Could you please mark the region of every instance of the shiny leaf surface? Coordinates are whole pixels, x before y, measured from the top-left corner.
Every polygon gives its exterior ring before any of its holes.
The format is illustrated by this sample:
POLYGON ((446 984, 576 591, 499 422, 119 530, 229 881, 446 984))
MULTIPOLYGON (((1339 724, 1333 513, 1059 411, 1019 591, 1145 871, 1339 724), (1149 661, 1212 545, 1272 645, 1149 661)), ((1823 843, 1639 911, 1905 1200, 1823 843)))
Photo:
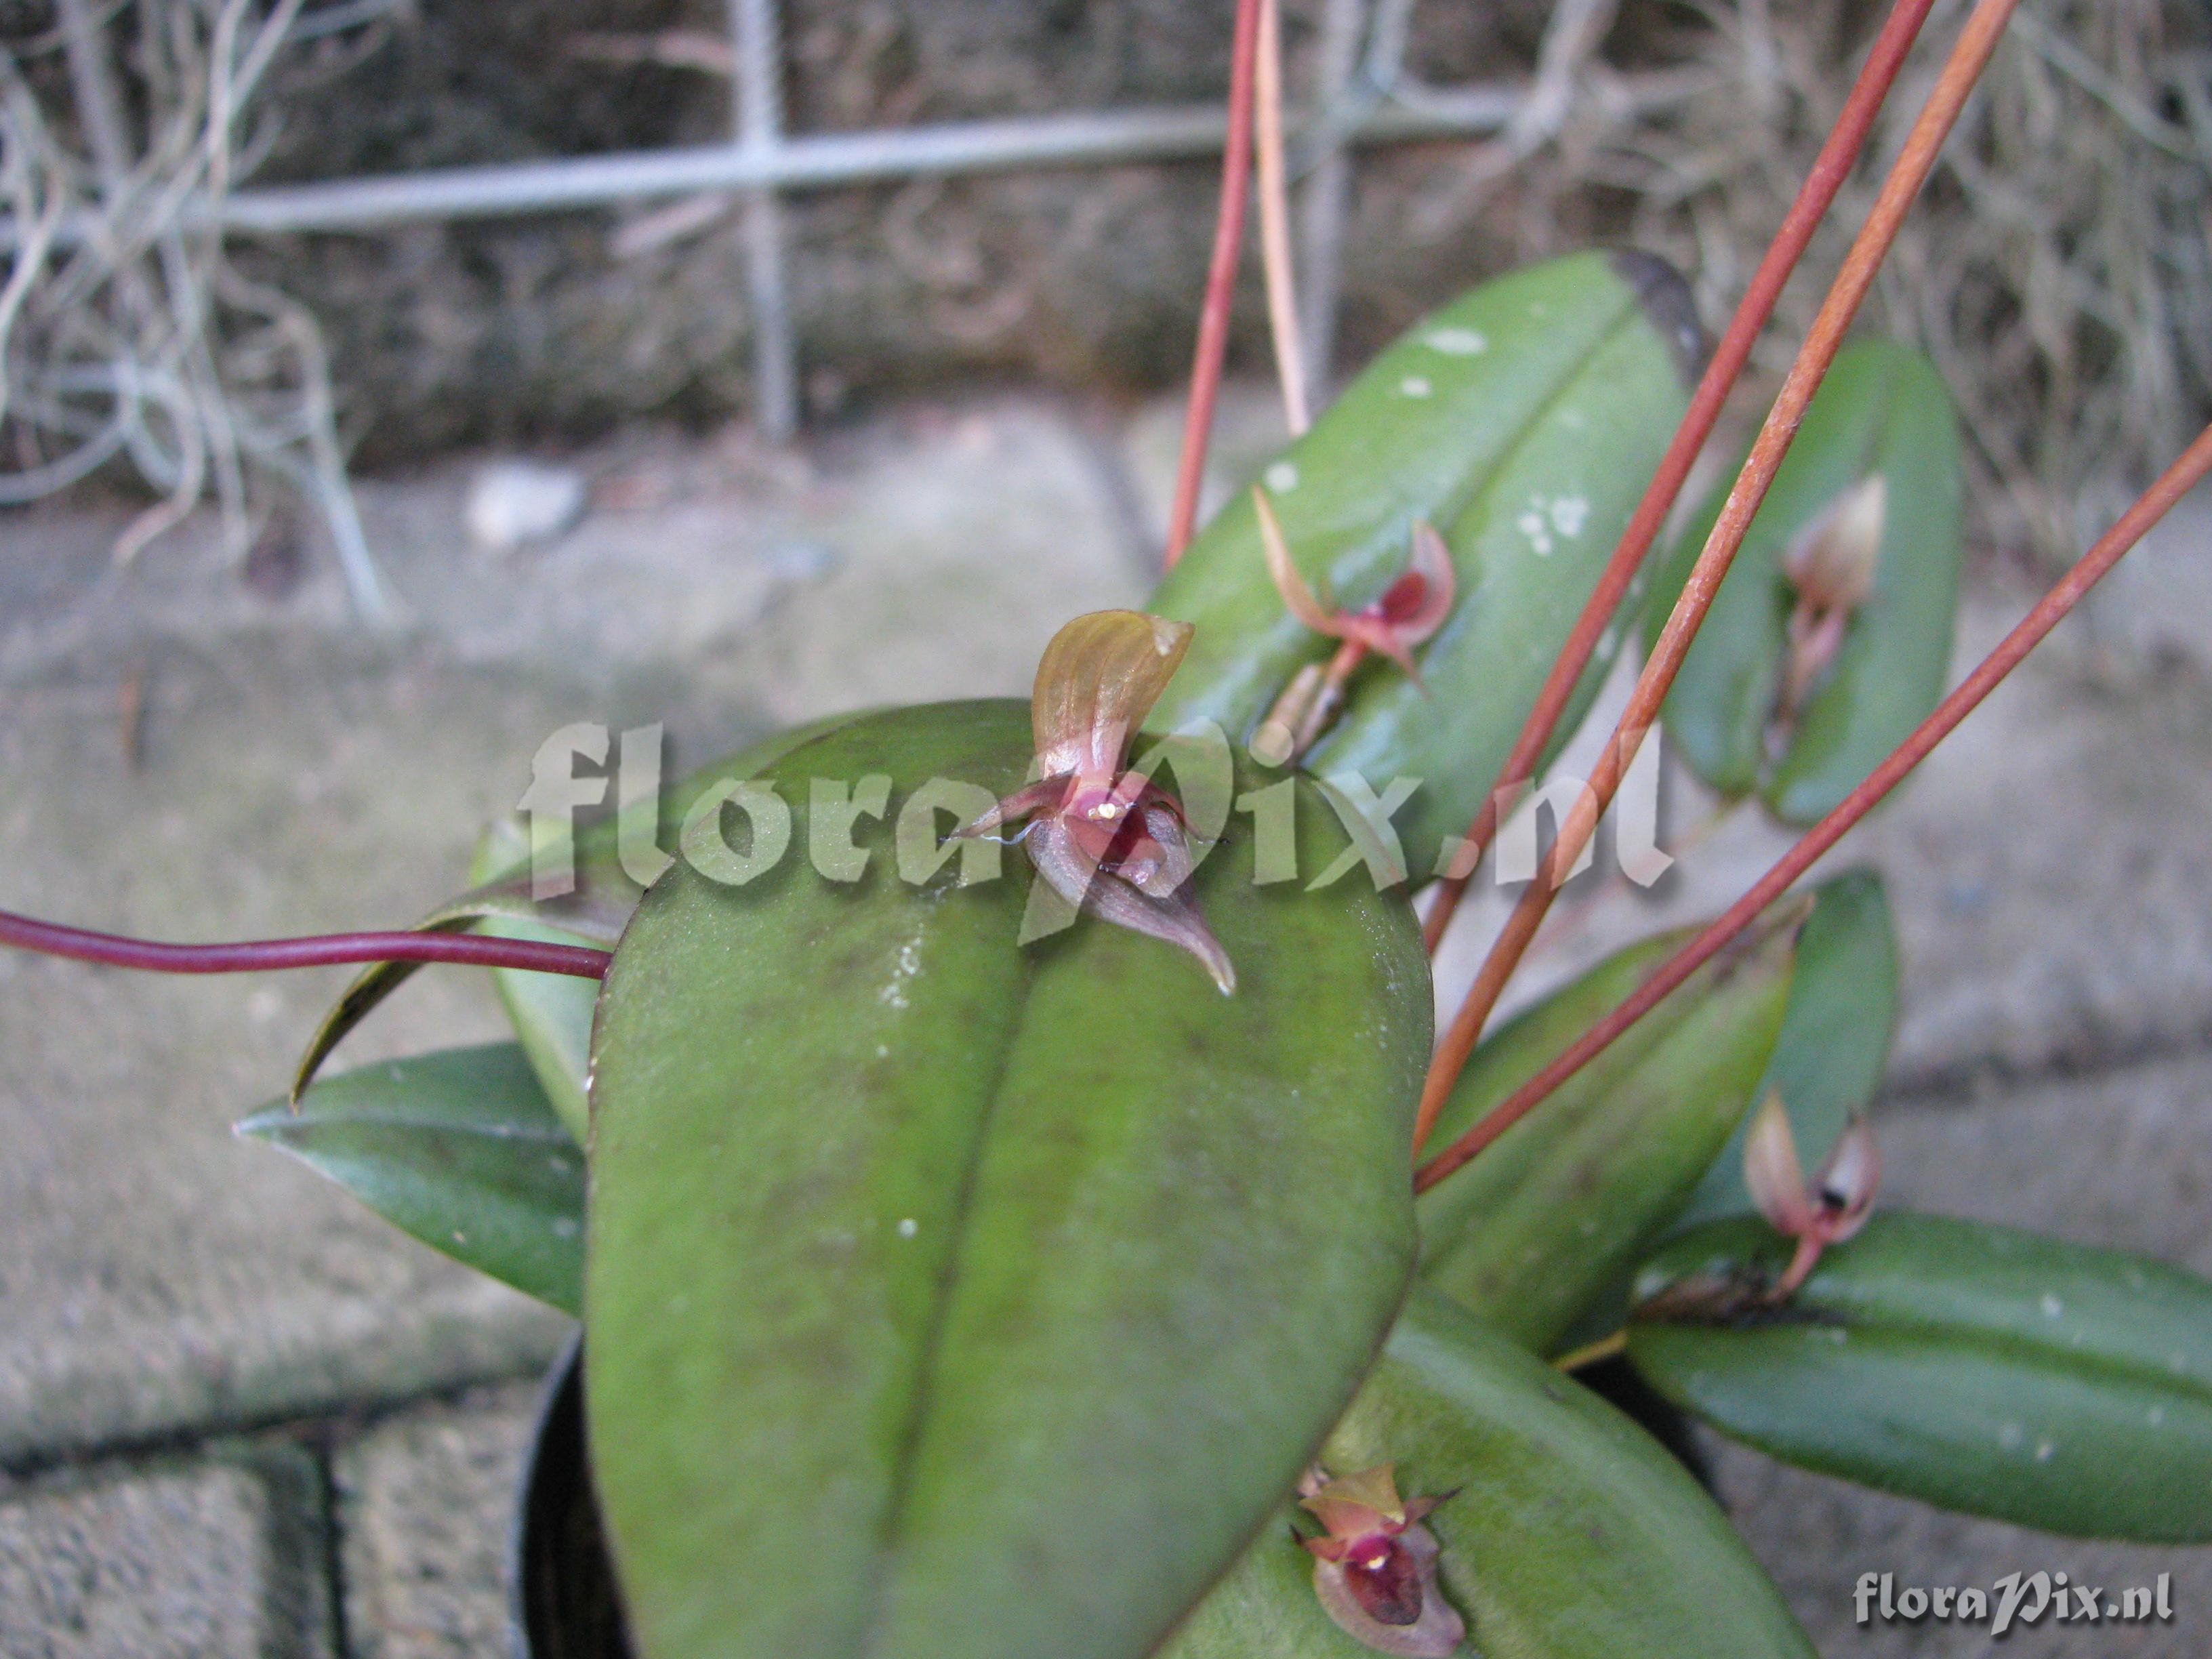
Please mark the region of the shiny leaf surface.
MULTIPOLYGON (((1667 699, 1662 714, 1668 734, 1697 775, 1726 795, 1758 793, 1784 821, 1808 823, 1832 808, 1933 708, 1943 691, 1952 643, 1963 543, 1960 439, 1950 398, 1935 368, 1917 353, 1889 342, 1867 341, 1845 348, 1820 387, 1667 699), (1850 616, 1832 662, 1817 677, 1785 733, 1769 732, 1785 672, 1790 617, 1797 592, 1784 567, 1790 548, 1826 510, 1875 473, 1885 480, 1883 526, 1870 594, 1850 616)), ((1647 615, 1647 635, 1654 638, 1718 514, 1735 472, 1731 469, 1674 544, 1647 615)))
MULTIPOLYGON (((1698 350, 1688 291, 1671 269, 1646 255, 1587 253, 1533 266, 1478 287, 1419 322, 1378 356, 1310 430, 1261 474, 1299 572, 1323 604, 1344 610, 1371 603, 1407 568, 1413 525, 1425 520, 1443 532, 1457 573, 1455 600, 1440 630, 1416 653, 1425 691, 1389 661, 1370 659, 1354 675, 1346 708, 1310 757, 1316 775, 1356 770, 1379 793, 1401 775, 1423 783, 1396 819, 1417 873, 1433 869, 1443 837, 1464 835, 1687 401, 1686 368, 1698 350)), ((1325 658, 1334 643, 1293 618, 1271 577, 1252 496, 1241 491, 1196 539, 1146 608, 1199 625, 1188 658, 1149 724, 1160 732, 1211 720, 1241 745, 1302 665, 1325 658)), ((1592 662, 1564 739, 1612 660, 1617 632, 1592 662)))
POLYGON ((1676 1240, 1639 1273, 1629 1355, 1651 1384, 1718 1430, 1790 1462, 1960 1510, 2061 1533, 2165 1542, 2212 1541, 2212 1282, 2156 1261, 1966 1220, 1879 1212, 1856 1238, 1826 1253, 1797 1294, 1780 1307, 1759 1303, 1755 1291, 1779 1273, 1789 1246, 1758 1221, 1716 1222, 1676 1240))
MULTIPOLYGON (((787 858, 749 886, 722 887, 681 865, 639 907, 607 981, 595 1046, 588 1382, 595 1474, 635 1631, 649 1659, 699 1655, 1076 1659, 1142 1655, 1235 1558, 1350 1397, 1395 1311, 1413 1255, 1407 1140, 1431 1035, 1426 967, 1409 908, 1355 875, 1314 892, 1297 880, 1255 886, 1251 819, 1242 813, 1195 878, 1200 905, 1243 975, 1228 998, 1183 951, 1089 916, 1029 946, 1015 943, 1032 880, 1016 851, 1002 878, 955 885, 956 863, 915 887, 894 874, 889 848, 919 785, 945 778, 988 803, 1020 785, 1031 757, 1027 708, 991 702, 908 709, 852 723, 787 755, 763 780, 794 799, 817 778, 892 777, 887 818, 855 828, 870 865, 850 884, 818 877, 802 815, 787 858)), ((1318 792, 1298 786, 1300 866, 1320 870, 1345 842, 1318 792)), ((969 811, 942 796, 931 847, 969 811)))
POLYGON ((585 1161, 515 1044, 453 1049, 374 1065, 322 1080, 307 1091, 296 1114, 287 1102, 270 1106, 237 1124, 237 1133, 270 1143, 296 1157, 414 1237, 463 1263, 572 1314, 581 1310, 585 1161))
MULTIPOLYGON (((1583 1316, 1604 1300, 1617 1315, 1626 1278, 1674 1218, 1744 1115, 1773 1048, 1790 990, 1801 904, 1791 904, 1698 971, 1606 1052, 1529 1113, 1478 1158, 1419 1199, 1424 1281, 1537 1352, 1554 1352, 1583 1316)), ((1626 997, 1686 936, 1669 933, 1629 947, 1510 1021, 1477 1050, 1439 1121, 1434 1145, 1445 1145, 1626 997)))
MULTIPOLYGON (((1869 1108, 1885 1075, 1897 1011, 1898 962, 1890 910, 1881 876, 1870 869, 1837 875, 1813 889, 1814 906, 1798 937, 1789 1000, 1773 1054, 1752 1098, 1762 1102, 1771 1091, 1779 1095, 1791 1121, 1798 1149, 1808 1169, 1825 1160, 1850 1116, 1869 1108)), ((1743 1129, 1740 1127, 1706 1174, 1681 1218, 1684 1224, 1751 1211, 1742 1168, 1743 1129)))

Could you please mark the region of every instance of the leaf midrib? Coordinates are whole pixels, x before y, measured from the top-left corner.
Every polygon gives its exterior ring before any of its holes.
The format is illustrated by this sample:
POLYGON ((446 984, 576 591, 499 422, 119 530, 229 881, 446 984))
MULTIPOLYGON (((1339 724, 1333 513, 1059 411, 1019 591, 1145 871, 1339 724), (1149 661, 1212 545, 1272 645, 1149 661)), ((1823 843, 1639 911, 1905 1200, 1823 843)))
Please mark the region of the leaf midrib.
POLYGON ((1035 976, 1033 955, 1025 949, 1017 954, 1019 975, 1015 1012, 998 1052, 996 1066, 982 1109, 976 1115, 950 1220, 951 1239, 942 1258, 914 1376, 911 1397, 892 1463, 870 1580, 865 1592, 866 1613, 860 1652, 867 1656, 883 1653, 890 1589, 935 1389, 945 1329, 966 1253, 979 1178, 1004 1094, 1007 1073, 1030 1013, 1035 976))

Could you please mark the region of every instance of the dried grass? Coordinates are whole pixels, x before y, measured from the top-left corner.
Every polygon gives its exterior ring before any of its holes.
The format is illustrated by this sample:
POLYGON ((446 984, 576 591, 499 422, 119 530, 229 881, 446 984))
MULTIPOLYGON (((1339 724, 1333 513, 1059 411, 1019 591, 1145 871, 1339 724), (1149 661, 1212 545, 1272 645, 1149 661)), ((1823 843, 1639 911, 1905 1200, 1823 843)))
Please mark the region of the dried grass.
POLYGON ((120 566, 211 495, 231 552, 242 561, 276 488, 304 495, 326 523, 358 609, 376 617, 387 604, 356 514, 334 421, 333 393, 320 332, 307 309, 270 285, 248 278, 228 259, 212 210, 262 153, 269 129, 254 119, 256 94, 280 52, 296 37, 317 38, 390 8, 347 0, 302 17, 301 0, 182 0, 94 8, 90 0, 61 0, 56 29, 0 48, 0 194, 19 229, 0 299, 0 441, 14 464, 0 478, 0 504, 35 501, 114 463, 126 464, 159 499, 134 518, 116 545, 120 566), (130 76, 118 74, 116 48, 128 40, 130 76))
MULTIPOLYGON (((1937 362, 1962 406, 1984 524, 1999 543, 2066 558, 2212 416, 2212 15, 2198 0, 2041 0, 2021 9, 1885 272, 1868 324, 1917 343, 1937 362)), ((1588 223, 1595 212, 1693 270, 1708 316, 1732 305, 1835 112, 1881 11, 1863 0, 1705 0, 1692 23, 1659 28, 1646 9, 1624 5, 1604 45, 1574 58, 1575 97, 1537 142, 1489 147, 1461 176, 1432 185, 1419 210, 1437 234, 1451 221, 1505 211, 1528 223, 1588 223), (1619 66, 1692 63, 1711 71, 1716 88, 1652 118, 1625 119, 1605 92, 1619 66)), ((1898 88, 1864 167, 1808 261, 1814 274, 1832 270, 1929 85, 1939 54, 1924 45, 1898 88)), ((1778 376, 1818 301, 1820 281, 1800 279, 1786 295, 1753 367, 1778 376)), ((1939 4, 1929 24, 1929 46, 1954 33, 1965 5, 1939 4)), ((1560 73, 1548 44, 1535 61, 1560 73)))

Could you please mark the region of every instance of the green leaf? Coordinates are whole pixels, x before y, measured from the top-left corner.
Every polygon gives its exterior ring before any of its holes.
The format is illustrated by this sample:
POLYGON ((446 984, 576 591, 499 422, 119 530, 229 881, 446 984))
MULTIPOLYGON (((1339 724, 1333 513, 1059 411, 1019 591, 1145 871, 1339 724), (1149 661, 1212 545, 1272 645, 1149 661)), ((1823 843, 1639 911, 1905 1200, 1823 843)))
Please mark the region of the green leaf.
MULTIPOLYGON (((1444 838, 1465 834, 1684 409, 1697 336, 1688 291, 1677 274, 1650 255, 1586 253, 1528 268, 1476 288, 1419 323, 1379 356, 1310 429, 1262 473, 1298 568, 1325 601, 1352 607, 1372 601, 1406 566, 1412 524, 1425 520, 1445 534, 1458 575, 1457 599, 1441 630, 1419 653, 1425 692, 1386 661, 1370 660, 1354 676, 1345 712, 1309 758, 1316 775, 1358 772, 1378 793, 1401 775, 1423 783, 1396 818, 1415 872, 1432 869, 1444 838)), ((1146 608, 1199 625, 1188 654, 1149 725, 1164 732, 1211 720, 1243 743, 1301 665, 1324 659, 1334 645, 1292 619, 1268 576, 1251 496, 1243 491, 1199 536, 1146 608)), ((1564 741, 1608 668, 1619 638, 1609 632, 1559 731, 1564 741)))
MULTIPOLYGON (((1604 1304, 1608 1320, 1624 1305, 1626 1278, 1674 1218, 1745 1113, 1773 1048, 1792 982, 1793 942, 1804 904, 1788 900, 1758 927, 1709 963, 1475 1159, 1419 1198, 1424 1280, 1536 1352, 1553 1352, 1587 1313, 1604 1304)), ((1515 1018, 1478 1048, 1439 1120, 1431 1145, 1443 1147, 1620 1002, 1690 934, 1688 930, 1638 942, 1515 1018)))
POLYGON ((1787 1243, 1755 1220, 1711 1224, 1674 1242, 1638 1275, 1629 1357, 1652 1385, 1721 1431, 1789 1462, 1953 1509, 2064 1534, 2163 1542, 2212 1541, 2212 1282, 2153 1260, 1964 1220, 1893 1212, 1877 1215, 1857 1238, 1827 1253, 1795 1297, 1776 1308, 1757 1300, 1787 1255, 1787 1243))
MULTIPOLYGON (((1089 915, 1034 945, 1015 942, 1031 880, 1018 852, 1000 880, 906 885, 885 855, 916 785, 939 776, 1000 794, 1021 784, 1032 746, 1024 704, 981 702, 906 710, 855 722, 793 751, 764 781, 803 802, 814 779, 892 778, 889 819, 857 828, 869 869, 848 885, 817 875, 801 811, 786 858, 749 886, 724 888, 679 864, 639 907, 605 985, 595 1048, 587 1389, 596 1478, 635 1630, 650 1659, 723 1656, 1100 1659, 1144 1654, 1237 1556, 1351 1396, 1389 1325, 1412 1266, 1409 1122, 1431 1042, 1430 985, 1410 908, 1356 875, 1313 892, 1298 881, 1255 886, 1250 821, 1240 816, 1195 877, 1200 906, 1241 976, 1227 998, 1188 954, 1089 915)), ((1317 790, 1297 785, 1301 867, 1320 871, 1346 842, 1317 790)))
MULTIPOLYGON (((1322 1457, 1334 1474, 1395 1462, 1404 1495, 1452 1494, 1425 1522, 1440 1542, 1443 1589, 1468 1622, 1468 1648, 1488 1659, 1808 1659, 1814 1651, 1775 1589, 1711 1498, 1654 1440, 1589 1391, 1437 1297, 1417 1291, 1371 1378, 1330 1439, 1322 1457)), ((1292 1538, 1286 1516, 1266 1528, 1246 1557, 1180 1631, 1162 1659, 1371 1659, 1372 1651, 1336 1629, 1315 1599, 1310 1554, 1292 1538)))
POLYGON ((584 1156, 556 1115, 518 1046, 497 1044, 450 1050, 370 1066, 321 1081, 307 1092, 296 1114, 284 1103, 265 1108, 236 1125, 236 1133, 268 1142, 301 1159, 408 1234, 471 1267, 574 1315, 582 1307, 584 1156))
MULTIPOLYGON (((1960 442, 1954 409, 1939 374, 1920 354, 1889 342, 1867 341, 1845 348, 1820 389, 1663 705, 1667 732, 1696 774, 1726 796, 1759 793, 1786 823, 1809 823, 1833 806, 1933 709, 1945 689, 1963 550, 1960 442), (1887 512, 1871 593, 1853 615, 1831 668, 1815 683, 1778 756, 1771 755, 1770 727, 1784 671, 1787 623, 1796 595, 1781 562, 1794 538, 1848 489, 1877 472, 1886 480, 1887 512)), ((1671 605, 1712 527, 1735 476, 1733 468, 1683 530, 1654 586, 1671 605)), ((1655 602, 1647 611, 1647 639, 1656 639, 1668 608, 1655 602)))
MULTIPOLYGON (((1832 878, 1813 889, 1814 907, 1796 940, 1796 964, 1779 1037, 1764 1077, 1752 1093, 1754 1102, 1778 1091, 1790 1120, 1806 1169, 1818 1168, 1853 1115, 1869 1108, 1886 1073, 1897 1007, 1898 957, 1885 886, 1878 872, 1857 869, 1832 878)), ((1684 1224, 1752 1211, 1742 1170, 1743 1127, 1740 1125, 1680 1218, 1684 1224)))

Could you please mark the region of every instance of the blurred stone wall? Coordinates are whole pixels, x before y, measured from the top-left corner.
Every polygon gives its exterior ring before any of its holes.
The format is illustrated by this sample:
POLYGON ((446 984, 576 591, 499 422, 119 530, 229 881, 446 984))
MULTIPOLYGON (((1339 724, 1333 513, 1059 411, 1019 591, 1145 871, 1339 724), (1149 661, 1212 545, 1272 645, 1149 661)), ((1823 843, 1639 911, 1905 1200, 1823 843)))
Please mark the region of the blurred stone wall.
MULTIPOLYGON (((328 332, 350 424, 370 465, 460 442, 586 432, 643 411, 706 418, 745 406, 745 288, 734 217, 642 253, 620 252, 623 231, 654 210, 641 208, 267 242, 248 261, 313 307, 328 332)), ((1024 375, 1088 386, 1154 387, 1183 372, 1212 228, 1216 166, 1194 162, 855 188, 794 198, 789 216, 793 288, 811 408, 831 415, 850 397, 958 375, 1024 375)), ((276 94, 284 129, 256 183, 715 141, 729 130, 729 85, 712 72, 580 56, 596 35, 720 34, 724 9, 711 0, 511 0, 495 6, 424 0, 412 15, 295 65, 276 94)), ((1169 0, 786 0, 789 127, 808 132, 1212 99, 1226 82, 1230 8, 1169 0)), ((1513 257, 1510 241, 1474 222, 1418 240, 1362 235, 1348 301, 1352 342, 1379 338, 1439 296, 1513 257)), ((1533 0, 1422 8, 1413 51, 1420 73, 1442 82, 1522 74, 1547 9, 1533 0)), ((1458 166, 1467 147, 1446 144, 1364 164, 1363 212, 1384 219, 1390 177, 1458 166)), ((1316 4, 1290 4, 1294 75, 1310 49, 1316 4)), ((1255 344, 1256 284, 1241 340, 1255 344)))
MULTIPOLYGON (((2212 14, 2200 0, 2033 0, 2022 8, 1872 298, 1867 321, 1929 349, 1965 409, 1983 520, 1995 540, 2053 553, 2095 527, 2212 412, 2212 14)), ((1515 263, 1594 241, 1642 243, 1689 270, 1710 319, 1732 304, 1830 123, 1879 16, 1879 0, 1600 1, 1589 34, 1564 59, 1554 114, 1514 146, 1433 143, 1365 152, 1353 194, 1340 361, 1349 363, 1449 292, 1515 263), (1656 74, 1692 88, 1658 106, 1622 96, 1656 74)), ((326 329, 357 462, 369 469, 460 444, 580 437, 641 414, 705 422, 745 410, 748 315, 733 211, 666 235, 668 204, 268 241, 241 250, 241 263, 307 302, 326 329)), ((981 375, 1111 392, 1158 388, 1183 374, 1212 226, 1215 167, 1192 163, 1060 170, 839 190, 793 200, 791 272, 810 411, 832 418, 873 394, 981 375)), ((257 131, 258 182, 285 182, 717 141, 730 130, 729 82, 709 68, 638 59, 640 46, 720 50, 728 37, 721 0, 408 0, 386 21, 295 50, 280 64, 257 131)), ((783 0, 790 129, 812 133, 1214 99, 1226 82, 1230 0, 783 0)), ((1534 72, 1553 8, 1538 0, 1373 2, 1408 19, 1400 72, 1414 85, 1519 82, 1534 72)), ((1861 168, 1811 251, 1810 272, 1833 270, 1968 3, 1941 0, 1861 168)), ((1810 276, 1791 285, 1754 362, 1754 387, 1778 376, 1820 291, 1810 276)), ((1285 0, 1292 94, 1310 85, 1321 0, 1285 0)), ((1256 280, 1249 261, 1235 349, 1244 367, 1265 368, 1256 280)), ((67 102, 58 52, 27 64, 67 102)), ((46 14, 28 0, 0 0, 0 25, 46 14)))

